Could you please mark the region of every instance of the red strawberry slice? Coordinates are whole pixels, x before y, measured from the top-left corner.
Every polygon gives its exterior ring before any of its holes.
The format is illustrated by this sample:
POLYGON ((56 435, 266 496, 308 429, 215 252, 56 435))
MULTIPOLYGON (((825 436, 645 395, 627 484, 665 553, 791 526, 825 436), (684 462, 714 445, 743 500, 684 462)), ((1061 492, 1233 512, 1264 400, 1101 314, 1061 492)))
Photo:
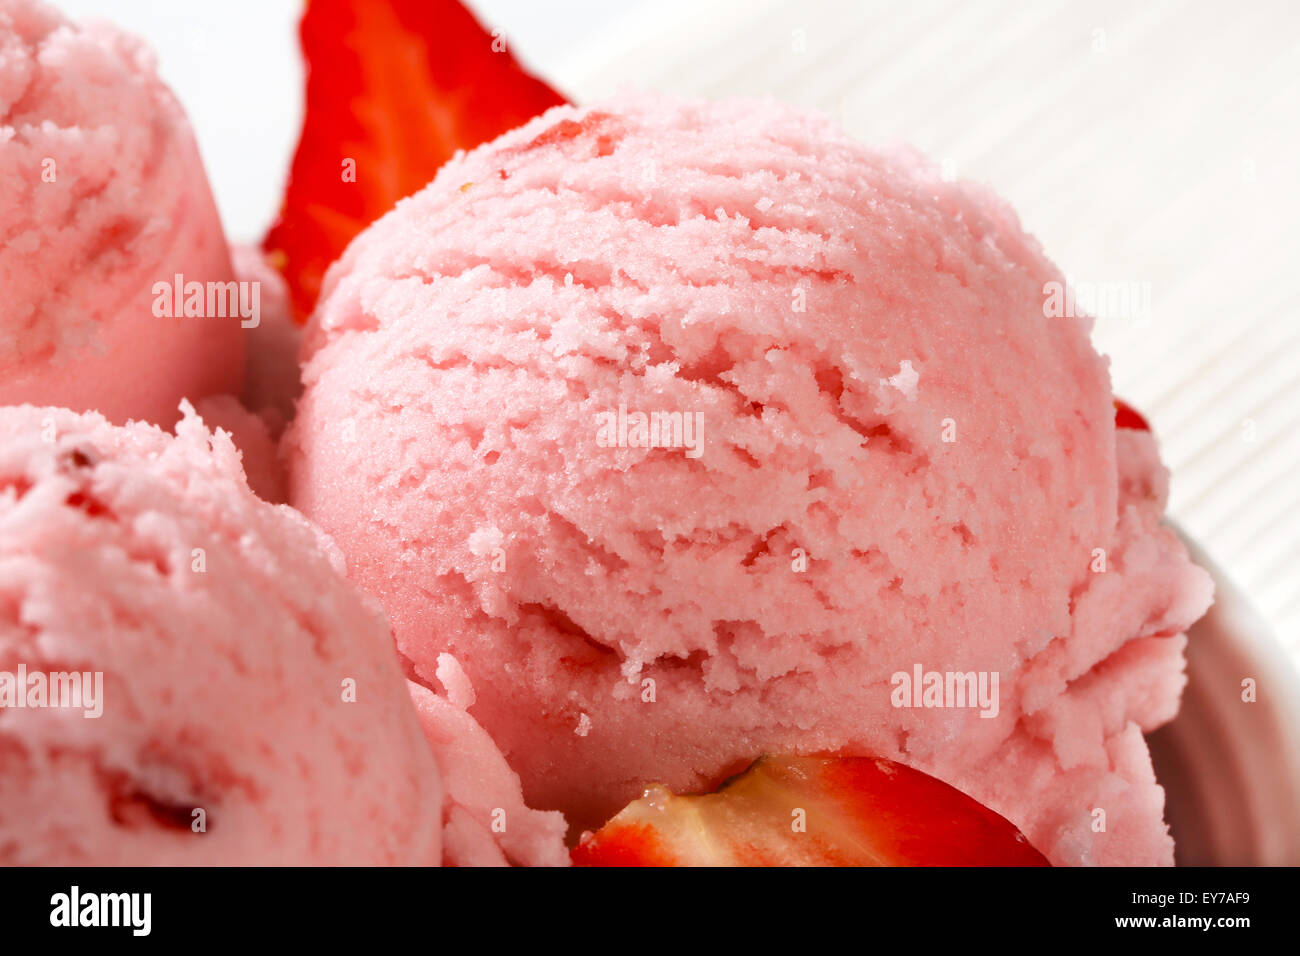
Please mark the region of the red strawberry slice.
POLYGON ((1150 431, 1150 425, 1142 415, 1121 399, 1115 398, 1113 402, 1115 409, 1115 422, 1116 428, 1150 431))
POLYGON ((590 866, 1047 866, 1048 862, 1011 823, 956 789, 919 771, 884 759, 774 756, 764 757, 713 794, 678 797, 662 786, 651 787, 595 833, 586 832, 572 854, 574 864, 590 866))
POLYGON ((565 101, 554 89, 522 69, 498 38, 486 32, 462 4, 453 0, 310 0, 299 31, 307 67, 306 114, 280 215, 262 245, 289 281, 296 315, 302 322, 313 306, 327 268, 360 230, 391 208, 399 200, 427 184, 441 165, 458 150, 472 148, 565 101))

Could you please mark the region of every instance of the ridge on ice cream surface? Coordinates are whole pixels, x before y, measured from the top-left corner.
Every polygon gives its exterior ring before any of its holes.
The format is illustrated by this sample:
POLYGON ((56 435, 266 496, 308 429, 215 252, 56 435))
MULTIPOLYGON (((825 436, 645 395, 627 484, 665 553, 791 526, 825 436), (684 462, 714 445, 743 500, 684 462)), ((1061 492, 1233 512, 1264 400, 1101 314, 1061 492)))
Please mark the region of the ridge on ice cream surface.
POLYGON ((561 107, 446 165, 432 184, 362 233, 330 271, 304 343, 304 394, 287 439, 291 501, 338 540, 356 580, 382 601, 417 679, 433 683, 439 654, 454 653, 478 692, 471 712, 499 743, 534 806, 563 809, 578 828, 595 826, 652 780, 680 791, 706 789, 762 753, 834 751, 880 755, 937 775, 1013 821, 1053 863, 1171 863, 1172 847, 1142 734, 1172 716, 1182 684, 1182 632, 1209 604, 1210 583, 1161 523, 1166 479, 1149 432, 1116 432, 1106 363, 1090 346, 1088 319, 1043 317, 1043 286, 1062 277, 1004 203, 977 186, 948 182, 915 153, 866 150, 820 119, 766 103, 707 103, 631 96, 585 109, 561 107), (999 712, 892 707, 890 676, 916 667, 1000 673, 999 712), (676 449, 599 445, 598 417, 621 408, 701 414, 705 444, 698 460, 676 449), (1108 831, 1093 832, 1096 809, 1107 811, 1108 831))

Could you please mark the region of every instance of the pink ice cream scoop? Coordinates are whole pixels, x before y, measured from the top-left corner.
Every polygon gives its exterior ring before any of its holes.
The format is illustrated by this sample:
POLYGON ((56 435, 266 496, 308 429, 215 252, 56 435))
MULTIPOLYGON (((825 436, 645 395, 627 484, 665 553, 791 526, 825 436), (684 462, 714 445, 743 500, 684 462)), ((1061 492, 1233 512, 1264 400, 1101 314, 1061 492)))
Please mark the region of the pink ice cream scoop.
MULTIPOLYGON (((27 0, 0 0, 0 183, 0 381, 0 404, 36 403, 99 411, 118 423, 132 417, 171 425, 180 399, 239 390, 243 371, 243 324, 257 320, 243 317, 229 254, 193 135, 179 104, 157 76, 152 55, 139 42, 99 23, 77 27, 43 4, 27 0)), ((245 287, 244 304, 253 306, 252 290, 245 287)))
POLYGON ((0 864, 427 864, 469 856, 494 862, 563 861, 563 820, 523 808, 517 782, 484 732, 457 706, 422 689, 421 711, 435 710, 450 730, 428 735, 408 695, 382 614, 345 579, 338 549, 292 509, 257 500, 244 483, 236 450, 225 433, 212 433, 188 410, 173 437, 150 425, 112 426, 99 415, 25 406, 0 409, 0 864), (457 766, 490 767, 501 763, 474 803, 450 788, 465 786, 457 766))
POLYGON ((1149 433, 1117 432, 1106 364, 1089 343, 1089 319, 1044 317, 1048 284, 1063 278, 1005 204, 981 188, 947 181, 915 154, 867 150, 821 119, 764 103, 707 103, 630 97, 585 109, 560 108, 446 165, 432 184, 365 231, 332 269, 305 340, 304 395, 288 438, 291 501, 336 538, 357 581, 383 601, 411 675, 433 686, 440 654, 453 653, 477 690, 470 711, 498 742, 534 806, 562 809, 579 828, 596 826, 649 782, 682 791, 710 787, 764 753, 835 752, 884 756, 939 776, 1011 820, 1055 863, 1172 863, 1172 845, 1142 734, 1175 714, 1183 679, 1183 631, 1209 604, 1211 584, 1161 522, 1166 478, 1149 433))

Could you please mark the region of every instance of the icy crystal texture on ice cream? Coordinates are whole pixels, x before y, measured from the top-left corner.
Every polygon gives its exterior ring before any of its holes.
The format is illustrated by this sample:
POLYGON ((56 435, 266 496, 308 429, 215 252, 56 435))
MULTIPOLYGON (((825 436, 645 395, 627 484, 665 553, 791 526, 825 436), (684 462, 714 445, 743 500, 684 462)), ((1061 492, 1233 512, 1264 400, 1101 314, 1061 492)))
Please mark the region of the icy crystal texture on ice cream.
POLYGON ((330 272, 305 340, 304 395, 288 438, 291 501, 337 538, 355 579, 383 601, 413 676, 432 683, 440 654, 454 653, 477 692, 470 710, 502 747, 533 805, 563 809, 579 827, 593 827, 653 781, 682 792, 710 787, 764 753, 833 751, 884 756, 940 777, 1010 819, 1055 863, 1171 863, 1172 849, 1142 733, 1174 715, 1183 681, 1183 631, 1208 605, 1210 585, 1162 523, 1166 477, 1148 432, 1116 432, 1107 366, 1090 345, 1088 319, 1044 318, 1043 286, 1061 276, 1002 201, 974 185, 950 182, 914 153, 865 149, 821 119, 765 103, 703 103, 632 97, 582 109, 560 108, 448 164, 431 184, 360 235, 330 272), (893 706, 891 675, 924 671, 999 675, 997 709, 893 706), (622 409, 647 426, 655 413, 700 416, 701 455, 630 424, 624 441, 597 441, 600 424, 622 409))

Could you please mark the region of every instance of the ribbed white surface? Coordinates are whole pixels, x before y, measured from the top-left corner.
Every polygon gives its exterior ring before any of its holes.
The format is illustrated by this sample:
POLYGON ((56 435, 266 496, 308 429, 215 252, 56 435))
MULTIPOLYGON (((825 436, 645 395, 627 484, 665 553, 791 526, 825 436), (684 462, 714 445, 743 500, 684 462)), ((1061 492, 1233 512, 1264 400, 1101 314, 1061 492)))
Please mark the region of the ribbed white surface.
POLYGON ((1026 225, 1075 283, 1149 282, 1151 314, 1099 320, 1094 339, 1111 358, 1116 390, 1151 418, 1174 476, 1170 511, 1238 583, 1296 659, 1300 660, 1300 254, 1300 4, 1292 2, 1015 2, 810 0, 691 0, 649 5, 567 59, 555 79, 580 102, 629 86, 709 96, 769 94, 836 115, 849 132, 869 142, 911 141, 964 176, 989 183, 1014 204, 1026 225))

